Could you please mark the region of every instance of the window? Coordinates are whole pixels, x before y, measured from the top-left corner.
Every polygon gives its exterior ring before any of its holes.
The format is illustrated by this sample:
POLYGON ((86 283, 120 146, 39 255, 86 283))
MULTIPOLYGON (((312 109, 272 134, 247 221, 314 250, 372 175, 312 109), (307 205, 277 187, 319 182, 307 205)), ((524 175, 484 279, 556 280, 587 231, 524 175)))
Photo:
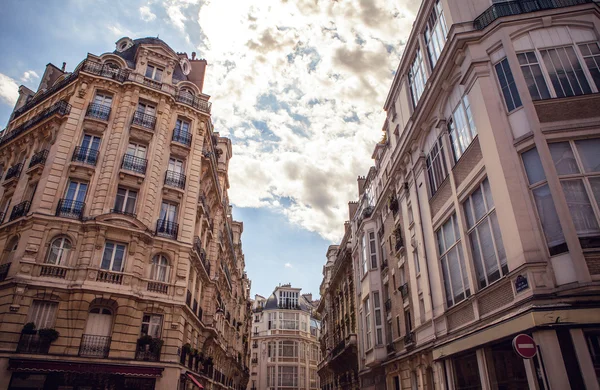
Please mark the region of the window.
POLYGON ((522 106, 522 104, 519 93, 517 89, 513 75, 506 57, 498 63, 495 66, 496 73, 498 78, 506 106, 509 112, 517 108, 522 106))
POLYGON ((419 100, 424 90, 426 82, 426 75, 421 53, 419 49, 417 49, 415 56, 409 71, 408 78, 411 94, 413 104, 413 108, 416 108, 419 100))
POLYGON ((172 157, 169 159, 168 170, 170 171, 178 173, 183 173, 184 169, 184 165, 183 161, 172 157))
POLYGON ((269 387, 273 387, 273 389, 276 385, 275 366, 268 366, 267 369, 267 382, 269 387))
POLYGON ((592 43, 580 44, 578 45, 582 55, 583 59, 594 82, 596 87, 596 89, 600 90, 600 44, 596 42, 592 43))
POLYGON ((371 330, 370 315, 370 311, 369 298, 368 298, 364 301, 363 306, 364 314, 365 318, 366 350, 369 350, 372 346, 371 330))
POLYGON ((454 387, 459 390, 462 389, 482 389, 479 373, 479 369, 477 359, 476 352, 471 352, 462 356, 458 356, 452 359, 455 373, 454 378, 454 387))
POLYGON ((162 316, 160 315, 148 314, 144 314, 142 320, 141 331, 141 335, 144 336, 148 335, 154 338, 161 338, 162 320, 162 316))
POLYGON ((470 295, 469 284, 461 247, 460 242, 460 233, 458 226, 456 214, 453 214, 442 226, 436 233, 444 282, 445 291, 447 302, 447 306, 450 307, 461 301, 470 295))
POLYGON ((407 334, 412 332, 412 321, 411 314, 410 310, 405 310, 404 314, 405 320, 405 329, 407 334))
POLYGON ((169 262, 166 256, 162 254, 156 254, 152 259, 150 277, 153 280, 164 282, 168 282, 169 278, 169 262))
POLYGON ((375 323, 376 337, 376 345, 383 345, 383 332, 382 327, 381 308, 379 292, 373 292, 374 308, 375 323))
POLYGON ((18 247, 19 239, 17 236, 15 236, 9 240, 5 248, 4 247, 4 252, 2 260, 2 264, 4 264, 11 263, 13 259, 18 247))
POLYGON ((155 116, 156 114, 156 108, 153 104, 142 102, 138 102, 137 110, 136 111, 141 114, 147 114, 145 115, 155 116))
POLYGON ((2 213, 0 217, 0 223, 2 223, 6 216, 11 202, 11 197, 9 196, 4 199, 1 206, 0 207, 0 212, 2 213))
POLYGON ((592 91, 583 71, 573 47, 568 46, 564 47, 540 50, 540 53, 549 76, 556 96, 561 97, 572 96, 591 93, 592 91))
POLYGON ((538 61, 535 52, 531 52, 519 53, 517 55, 518 60, 530 93, 532 100, 550 99, 550 94, 538 61))
POLYGON ((420 273, 420 266, 418 253, 418 249, 415 249, 413 252, 414 266, 415 264, 415 271, 416 275, 419 275, 420 273))
POLYGON ((434 68, 446 42, 447 29, 442 7, 441 2, 437 0, 429 16, 426 28, 425 27, 424 36, 425 42, 427 46, 427 50, 430 64, 432 69, 434 68))
MULTIPOLYGON (((430 187, 430 192, 432 197, 436 193, 441 184, 446 178, 448 174, 443 146, 442 137, 440 136, 431 148, 426 158, 426 163, 430 187)), ((412 208, 409 217, 409 223, 412 223, 412 208)))
POLYGON ((160 220, 162 221, 169 222, 176 222, 177 218, 177 205, 166 202, 163 202, 161 206, 160 216, 160 220))
POLYGON ((134 143, 129 143, 126 154, 135 157, 143 159, 147 158, 146 157, 146 151, 147 149, 145 145, 138 144, 134 143))
POLYGON ((377 258, 376 245, 375 234, 372 230, 370 233, 369 231, 369 239, 370 259, 370 265, 371 269, 376 269, 377 267, 377 258))
POLYGON ((309 369, 310 381, 310 388, 318 388, 318 378, 316 369, 312 368, 309 369))
POLYGON ((276 357, 276 354, 277 342, 273 341, 267 343, 268 355, 268 357, 276 357))
POLYGON ((30 308, 28 317, 27 322, 32 322, 36 325, 36 329, 53 328, 54 326, 58 304, 57 302, 45 301, 33 301, 32 305, 30 308))
POLYGON ((532 193, 539 217, 544 233, 549 251, 551 256, 566 252, 568 251, 562 229, 554 204, 537 149, 533 148, 521 154, 529 183, 529 187, 532 193))
POLYGON ((94 99, 93 103, 96 104, 103 106, 110 107, 112 104, 112 95, 110 95, 103 93, 97 92, 95 96, 94 95, 94 99))
POLYGON ((285 340, 286 341, 280 341, 279 344, 279 352, 278 356, 280 357, 297 358, 298 356, 298 347, 297 342, 293 341, 289 341, 285 340))
POLYGON ((161 81, 162 77, 163 69, 155 66, 153 65, 148 64, 146 70, 145 77, 153 79, 157 81, 161 81))
POLYGON ((65 198, 72 203, 77 202, 84 202, 87 192, 88 184, 84 182, 70 181, 67 190, 65 198))
POLYGON ((137 191, 119 187, 117 191, 117 195, 115 200, 114 211, 115 212, 124 214, 135 215, 135 206, 137 198, 137 191))
POLYGON ((555 165, 571 216, 581 243, 584 248, 600 246, 600 155, 600 138, 584 139, 564 142, 550 143, 549 148, 555 165))
POLYGON ((318 361, 319 359, 319 348, 315 345, 311 345, 310 350, 310 360, 313 361, 318 361))
POLYGON ((367 252, 368 248, 367 247, 366 238, 366 234, 364 234, 363 233, 361 247, 362 245, 362 275, 364 276, 366 275, 368 271, 367 264, 367 257, 368 259, 367 252))
POLYGON ((280 290, 279 293, 279 305, 285 308, 296 308, 298 305, 298 299, 299 293, 296 291, 286 291, 280 290))
POLYGON ((189 134, 189 130, 190 124, 189 122, 181 119, 177 119, 175 127, 174 132, 175 137, 183 137, 189 134))
POLYGON ((268 329, 277 329, 277 312, 271 312, 270 314, 269 312, 268 329))
POLYGON ((396 316, 396 320, 397 336, 400 337, 402 333, 401 323, 400 318, 400 316, 396 316))
POLYGON ((53 240, 49 248, 48 254, 46 259, 46 263, 50 264, 59 265, 65 265, 68 259, 71 248, 71 243, 69 239, 65 237, 60 237, 53 240))
POLYGON ((298 325, 299 314, 297 313, 291 313, 279 312, 280 328, 281 329, 298 330, 299 324, 298 325))
POLYGON ((477 134, 475 126, 470 108, 470 104, 467 95, 464 95, 460 102, 453 112, 453 116, 449 123, 449 132, 454 154, 455 162, 459 159, 471 143, 477 134))
POLYGON ((118 272, 122 272, 124 268, 125 252, 126 248, 127 247, 123 244, 112 242, 106 242, 103 256, 101 264, 101 269, 113 271, 118 272))
POLYGON ((278 387, 298 387, 298 367, 294 366, 278 366, 278 387))
POLYGON ((469 240, 480 288, 483 288, 507 274, 508 270, 506 256, 490 189, 487 177, 474 192, 467 199, 463 205, 467 223, 469 240))

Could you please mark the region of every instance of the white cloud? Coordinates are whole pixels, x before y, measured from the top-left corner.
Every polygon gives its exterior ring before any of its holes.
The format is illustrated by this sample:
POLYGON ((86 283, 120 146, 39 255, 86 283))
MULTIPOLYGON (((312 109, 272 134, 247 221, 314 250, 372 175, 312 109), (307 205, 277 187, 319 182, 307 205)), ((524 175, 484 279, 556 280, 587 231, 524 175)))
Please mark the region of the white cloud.
POLYGON ((29 82, 34 80, 35 79, 39 79, 39 75, 34 71, 32 70, 28 70, 30 71, 25 71, 22 77, 21 76, 21 81, 25 82, 29 82))
POLYGON ((176 4, 168 6, 166 10, 170 20, 173 25, 181 31, 184 32, 185 28, 185 24, 186 18, 183 13, 180 5, 176 4))
POLYGON ((0 74, 0 102, 10 105, 14 105, 19 95, 18 90, 19 86, 13 79, 1 73, 0 74))
POLYGON ((285 263, 285 268, 293 268, 293 267, 291 263, 285 263))
POLYGON ((156 19, 156 15, 152 12, 148 6, 142 6, 139 8, 140 14, 140 16, 143 21, 148 22, 152 21, 156 19))

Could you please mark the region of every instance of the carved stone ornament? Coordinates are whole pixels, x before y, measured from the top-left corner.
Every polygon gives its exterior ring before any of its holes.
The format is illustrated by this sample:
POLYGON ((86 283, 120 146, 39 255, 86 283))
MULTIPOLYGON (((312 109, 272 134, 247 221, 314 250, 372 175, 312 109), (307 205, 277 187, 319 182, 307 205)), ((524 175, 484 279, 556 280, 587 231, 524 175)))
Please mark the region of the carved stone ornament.
POLYGON ((87 83, 83 82, 80 86, 80 87, 77 92, 79 98, 84 98, 85 95, 87 91, 88 85, 87 83))
POLYGON ((90 271, 88 274, 88 279, 93 280, 95 280, 97 277, 97 272, 95 271, 90 271))

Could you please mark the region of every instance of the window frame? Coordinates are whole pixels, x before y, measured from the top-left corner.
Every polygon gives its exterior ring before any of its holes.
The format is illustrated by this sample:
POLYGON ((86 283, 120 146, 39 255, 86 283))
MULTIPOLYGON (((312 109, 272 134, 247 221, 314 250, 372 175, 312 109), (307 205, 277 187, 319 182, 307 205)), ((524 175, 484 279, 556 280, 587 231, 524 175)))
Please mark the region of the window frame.
POLYGON ((118 186, 115 198, 114 210, 124 214, 135 215, 136 213, 137 199, 138 191, 125 187, 118 186), (132 192, 135 196, 133 198, 133 205, 131 211, 127 211, 127 207, 132 198, 131 197, 132 192), (119 193, 121 190, 126 192, 122 195, 122 202, 121 207, 118 207, 119 197, 121 196, 119 193))
POLYGON ((383 346, 383 322, 381 310, 381 302, 380 295, 378 291, 373 291, 373 301, 375 321, 375 346, 383 346))
POLYGON ((457 163, 477 137, 478 135, 471 110, 471 106, 468 97, 466 93, 460 98, 460 102, 455 107, 452 112, 452 116, 448 123, 448 132, 453 153, 455 163, 457 163), (461 109, 461 121, 465 121, 460 130, 458 127, 459 123, 457 112, 461 109), (462 141, 463 138, 466 141, 462 141))
POLYGON ((446 23, 442 5, 440 0, 437 0, 434 4, 427 20, 426 26, 423 33, 424 39, 426 45, 429 63, 432 71, 435 68, 447 41, 448 29, 446 23), (437 53, 432 52, 432 48, 435 49, 437 43, 437 53), (428 40, 428 31, 432 32, 431 33, 428 40), (435 54, 435 59, 432 58, 432 54, 435 54), (432 43, 432 47, 430 47, 430 43, 432 43), (437 28, 441 26, 441 29, 437 28))
POLYGON ((101 257, 100 269, 112 272, 124 272, 127 256, 127 245, 128 244, 114 241, 106 241, 104 247, 102 258, 101 257), (123 247, 123 256, 121 260, 121 270, 113 270, 115 263, 115 258, 117 251, 119 247, 123 247), (102 267, 107 249, 108 244, 113 245, 113 249, 111 254, 109 263, 107 268, 102 267))
POLYGON ((370 297, 367 297, 363 302, 363 308, 365 324, 365 337, 366 343, 365 350, 368 351, 373 348, 372 338, 372 328, 370 320, 371 320, 370 305, 370 300, 369 302, 370 297))
POLYGON ((50 264, 54 265, 65 266, 69 259, 70 252, 72 248, 72 244, 70 239, 66 236, 61 236, 53 238, 50 243, 47 254, 44 261, 45 264, 50 264), (61 241, 58 249, 61 255, 57 255, 55 263, 48 260, 53 252, 54 242, 61 241), (68 242, 68 248, 65 247, 68 242))
MULTIPOLYGON (((168 283, 170 278, 170 262, 168 257, 162 253, 158 253, 153 256, 151 260, 150 277, 153 281, 156 281, 164 283, 168 283)), ((198 282, 195 286, 196 287, 195 291, 197 292, 199 288, 198 282)))
POLYGON ((369 244, 368 242, 369 250, 369 262, 370 270, 373 270, 378 268, 378 267, 377 244, 375 232, 371 230, 372 231, 368 231, 368 238, 369 244))
POLYGON ((58 302, 46 300, 33 300, 28 312, 27 322, 33 322, 36 326, 37 329, 54 328, 56 320, 58 309, 58 302))
POLYGON ((471 288, 463 252, 462 249, 462 240, 460 228, 458 226, 458 217, 455 211, 450 217, 443 222, 435 232, 438 255, 441 267, 442 278, 444 283, 444 294, 446 298, 446 304, 448 308, 452 307, 468 298, 471 294, 471 288), (460 276, 460 283, 462 286, 462 292, 457 295, 454 292, 452 277, 450 271, 449 254, 456 249, 456 257, 458 260, 458 264, 460 276), (454 240, 447 248, 444 228, 449 222, 453 232, 454 240), (440 242, 440 232, 441 234, 442 244, 440 242), (446 261, 446 267, 442 264, 446 261), (467 274, 463 275, 463 269, 467 274), (451 297, 447 296, 450 291, 451 297), (444 251, 440 245, 443 245, 444 251), (464 295, 459 299, 456 298, 464 295))
POLYGON ((158 82, 162 82, 162 77, 165 71, 165 68, 154 64, 148 63, 145 70, 144 77, 151 79, 158 82), (158 79, 156 76, 157 74, 157 71, 160 72, 158 79), (149 76, 149 70, 152 69, 149 76))
POLYGON ((421 97, 423 95, 428 78, 424 64, 423 57, 420 51, 420 48, 417 48, 407 75, 408 79, 409 88, 411 96, 411 100, 413 104, 413 110, 416 110, 421 97))
POLYGON ((163 316, 161 315, 150 313, 143 313, 142 320, 140 328, 140 336, 149 335, 154 338, 161 339, 162 332, 163 326, 162 327, 163 321, 163 316), (158 333, 158 337, 154 337, 150 329, 158 327, 158 331, 153 333, 158 333), (153 318, 158 320, 158 324, 152 322, 153 318), (146 325, 147 329, 145 331, 144 328, 146 325), (149 319, 146 321, 146 317, 149 319))
MULTIPOLYGON (((426 155, 426 166, 428 177, 430 193, 430 198, 434 196, 437 191, 448 177, 449 171, 446 162, 443 139, 443 134, 441 134, 431 147, 426 155), (441 172, 441 175, 437 174, 441 172)), ((409 224, 412 223, 410 216, 409 218, 409 224)))
POLYGON ((506 109, 509 114, 515 111, 523 106, 519 91, 515 81, 513 72, 508 61, 508 57, 505 57, 493 65, 496 73, 496 78, 504 103, 506 109), (502 78, 499 71, 500 69, 502 72, 502 78), (511 105, 509 105, 509 97, 510 99, 511 105), (503 87, 503 78, 505 85, 503 87), (509 81, 509 75, 511 80, 513 81, 509 81))

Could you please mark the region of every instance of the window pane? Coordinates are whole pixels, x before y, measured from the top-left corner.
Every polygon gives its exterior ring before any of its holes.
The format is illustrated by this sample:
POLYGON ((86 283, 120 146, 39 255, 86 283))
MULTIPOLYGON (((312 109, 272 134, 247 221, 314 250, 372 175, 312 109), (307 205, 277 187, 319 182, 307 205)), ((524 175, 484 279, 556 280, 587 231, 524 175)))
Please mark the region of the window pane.
POLYGON ((569 142, 561 142, 557 143, 551 143, 548 145, 550 150, 551 155, 558 174, 562 175, 579 173, 579 169, 569 142))
POLYGON ((511 111, 521 106, 522 105, 518 91, 510 67, 506 58, 504 58, 501 62, 495 65, 496 72, 501 88, 501 89, 508 111, 511 111))
POLYGON ((575 141, 575 143, 581 159, 584 171, 587 172, 600 172, 600 138, 593 138, 595 139, 579 140, 575 141))
POLYGON ((546 184, 541 187, 537 188, 532 191, 533 193, 538 213, 544 232, 548 246, 551 247, 565 243, 565 241, 562 230, 550 191, 548 185, 546 184))
POLYGON ((492 197, 488 179, 486 178, 482 183, 483 188, 485 196, 485 198, 487 206, 487 210, 491 210, 494 206, 494 202, 492 197))
POLYGON ((113 271, 121 272, 123 269, 122 267, 123 263, 125 248, 123 245, 117 245, 112 268, 113 271))
POLYGON ((499 259, 501 265, 505 265, 507 263, 505 250, 503 244, 502 236, 501 235, 496 212, 493 212, 490 216, 494 238, 499 259))
POLYGON ((589 179, 592 190, 593 195, 596 201, 596 203, 600 208, 600 177, 595 177, 589 179))
POLYGON ((453 245, 455 241, 454 232, 451 219, 450 218, 443 226, 443 230, 445 241, 445 247, 448 248, 453 245))
POLYGON ((577 231, 579 235, 595 234, 600 232, 600 230, 595 215, 587 194, 582 180, 563 180, 561 182, 569 210, 577 231))
POLYGON ((479 221, 486 213, 486 208, 483 197, 480 186, 471 194, 471 199, 473 206, 475 221, 479 221))
POLYGON ((114 244, 112 243, 106 243, 105 245, 103 257, 101 264, 101 268, 104 269, 109 269, 112 256, 114 248, 114 244))
POLYGON ((467 223, 467 227, 470 228, 475 225, 475 221, 473 215, 473 213, 471 207, 471 199, 469 198, 464 202, 463 206, 467 223))
POLYGON ((477 227, 477 231, 479 236, 481 248, 483 255, 483 259, 486 271, 488 277, 489 283, 491 283, 496 280, 500 277, 498 266, 491 229, 488 221, 484 221, 477 227))
POLYGON ((443 275, 444 281, 445 294, 447 301, 447 303, 448 307, 452 306, 452 292, 451 287, 450 276, 447 264, 447 259, 445 256, 441 261, 443 275))
POLYGON ((522 153, 522 157, 527 175, 528 176, 529 184, 533 184, 545 180, 545 175, 537 149, 535 148, 530 150, 522 153))
POLYGON ((483 265, 483 261, 481 255, 480 249, 479 242, 476 231, 474 231, 469 235, 471 246, 471 252, 472 254, 478 281, 479 281, 479 287, 482 288, 486 286, 487 284, 485 276, 485 271, 483 265))
POLYGON ((591 43, 587 44, 583 44, 579 45, 581 51, 585 62, 587 67, 598 90, 600 90, 600 47, 598 43, 591 43))

